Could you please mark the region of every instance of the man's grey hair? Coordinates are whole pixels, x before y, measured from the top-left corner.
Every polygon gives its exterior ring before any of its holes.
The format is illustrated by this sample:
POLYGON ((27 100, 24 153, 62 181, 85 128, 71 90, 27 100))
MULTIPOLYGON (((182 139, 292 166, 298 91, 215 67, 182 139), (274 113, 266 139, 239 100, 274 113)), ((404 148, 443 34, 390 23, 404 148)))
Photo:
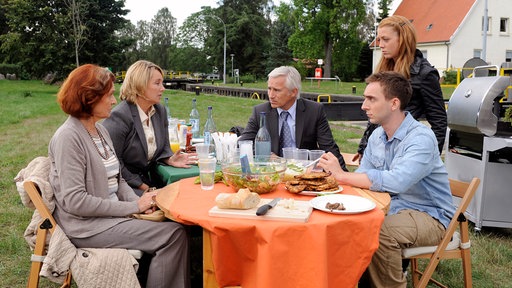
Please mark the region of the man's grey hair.
POLYGON ((286 76, 285 85, 289 90, 297 89, 297 98, 300 98, 301 84, 301 76, 297 69, 295 67, 289 66, 280 66, 271 71, 268 75, 268 79, 282 76, 286 76))

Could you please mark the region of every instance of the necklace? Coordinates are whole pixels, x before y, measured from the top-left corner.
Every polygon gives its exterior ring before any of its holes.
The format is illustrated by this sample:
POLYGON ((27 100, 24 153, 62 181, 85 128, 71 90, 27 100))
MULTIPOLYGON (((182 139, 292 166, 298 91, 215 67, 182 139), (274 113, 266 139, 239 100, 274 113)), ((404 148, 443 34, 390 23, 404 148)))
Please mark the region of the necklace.
POLYGON ((97 131, 102 145, 104 150, 104 154, 101 153, 99 148, 93 138, 93 137, 87 128, 85 129, 90 137, 90 138, 93 143, 96 150, 103 159, 106 160, 109 158, 109 152, 108 154, 107 144, 105 139, 99 130, 97 128, 96 131, 97 131))

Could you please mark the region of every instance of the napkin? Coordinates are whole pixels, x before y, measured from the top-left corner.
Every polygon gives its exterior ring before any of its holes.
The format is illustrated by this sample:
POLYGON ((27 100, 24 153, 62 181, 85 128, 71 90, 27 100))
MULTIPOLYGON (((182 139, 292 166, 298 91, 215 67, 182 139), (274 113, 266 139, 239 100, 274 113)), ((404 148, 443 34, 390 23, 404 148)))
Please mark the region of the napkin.
POLYGON ((217 160, 220 162, 224 162, 231 157, 234 157, 239 137, 236 134, 228 132, 216 132, 211 135, 214 141, 216 153, 217 160))

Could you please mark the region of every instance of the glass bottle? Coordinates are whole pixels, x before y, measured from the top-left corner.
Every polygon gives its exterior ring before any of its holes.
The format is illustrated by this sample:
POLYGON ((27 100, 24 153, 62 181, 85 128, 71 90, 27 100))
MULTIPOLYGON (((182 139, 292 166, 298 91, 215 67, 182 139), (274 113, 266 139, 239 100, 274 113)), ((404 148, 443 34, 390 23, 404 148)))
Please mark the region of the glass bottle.
POLYGON ((260 112, 260 127, 256 135, 255 140, 255 156, 258 160, 259 157, 266 157, 270 156, 271 152, 271 138, 266 126, 266 113, 264 112, 260 112))
POLYGON ((192 101, 192 109, 189 116, 189 122, 192 126, 192 132, 193 138, 199 138, 199 134, 200 130, 199 126, 200 124, 200 116, 196 106, 196 98, 193 98, 192 101))
POLYGON ((216 131, 216 127, 213 119, 212 112, 212 106, 208 106, 208 115, 204 128, 204 143, 209 144, 213 144, 212 137, 212 133, 215 133, 216 131))
POLYGON ((169 98, 167 97, 164 98, 165 104, 165 108, 168 121, 169 125, 171 122, 171 113, 169 105, 169 98))

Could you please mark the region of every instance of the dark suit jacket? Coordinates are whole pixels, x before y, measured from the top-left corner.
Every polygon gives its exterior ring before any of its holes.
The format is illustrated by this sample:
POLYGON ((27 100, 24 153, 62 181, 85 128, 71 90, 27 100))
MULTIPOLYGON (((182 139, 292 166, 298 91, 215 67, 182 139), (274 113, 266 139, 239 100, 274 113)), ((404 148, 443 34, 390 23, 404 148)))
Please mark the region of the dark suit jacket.
POLYGON ((125 101, 121 101, 113 110, 110 117, 104 120, 103 124, 108 130, 114 144, 114 148, 119 159, 122 165, 122 175, 131 187, 138 188, 143 182, 151 186, 161 186, 161 182, 156 179, 151 179, 150 174, 155 177, 157 173, 151 173, 157 163, 173 155, 170 149, 168 133, 168 121, 166 115, 165 108, 159 104, 154 105, 156 112, 151 118, 156 140, 157 148, 153 157, 148 164, 147 157, 147 143, 136 104, 131 104, 125 101))
MULTIPOLYGON (((342 168, 347 171, 345 163, 337 145, 334 140, 332 134, 322 103, 320 103, 300 98, 297 99, 296 118, 296 125, 295 136, 297 148, 303 149, 316 150, 318 149, 333 153, 337 157, 342 168)), ((271 151, 279 156, 279 117, 277 109, 271 107, 270 102, 257 105, 253 108, 253 112, 239 140, 254 140, 259 129, 259 116, 260 112, 266 112, 266 120, 267 128, 271 137, 271 151)))

